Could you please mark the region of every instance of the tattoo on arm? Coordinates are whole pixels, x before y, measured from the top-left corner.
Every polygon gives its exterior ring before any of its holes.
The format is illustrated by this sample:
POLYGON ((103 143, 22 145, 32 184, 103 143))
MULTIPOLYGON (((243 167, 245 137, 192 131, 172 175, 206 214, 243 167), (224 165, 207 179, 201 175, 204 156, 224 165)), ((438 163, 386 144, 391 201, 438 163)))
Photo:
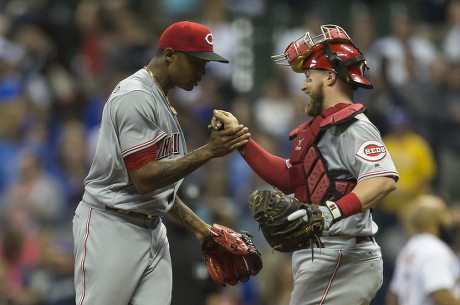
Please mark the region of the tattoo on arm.
POLYGON ((175 219, 179 223, 186 227, 195 232, 199 229, 202 222, 200 218, 187 206, 178 198, 176 196, 176 200, 173 206, 169 212, 169 215, 175 219))
POLYGON ((158 182, 158 177, 161 177, 161 181, 156 187, 164 187, 173 183, 174 183, 190 174, 208 161, 210 159, 205 156, 203 151, 199 149, 193 151, 179 159, 169 160, 161 160, 156 163, 157 165, 155 178, 158 182))

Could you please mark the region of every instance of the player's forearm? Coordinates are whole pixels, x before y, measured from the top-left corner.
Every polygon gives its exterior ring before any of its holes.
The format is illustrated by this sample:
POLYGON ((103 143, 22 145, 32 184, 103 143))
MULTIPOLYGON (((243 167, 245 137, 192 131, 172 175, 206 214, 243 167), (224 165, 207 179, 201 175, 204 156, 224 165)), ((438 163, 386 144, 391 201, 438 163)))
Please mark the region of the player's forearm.
POLYGON ((374 178, 366 179, 359 182, 353 190, 353 193, 358 197, 361 202, 363 211, 373 208, 385 197, 390 193, 396 189, 396 183, 394 179, 390 177, 376 177, 374 178))
POLYGON ((202 242, 209 234, 211 226, 206 223, 197 216, 189 207, 184 204, 180 198, 176 196, 175 202, 168 214, 175 221, 185 227, 194 232, 200 242, 202 242))
POLYGON ((336 201, 327 200, 324 205, 320 207, 327 222, 325 220, 325 225, 326 231, 334 223, 342 219, 362 212, 372 208, 381 200, 397 187, 393 178, 387 177, 375 177, 359 182, 352 191, 336 201))
POLYGON ((174 183, 185 177, 200 167, 213 158, 212 152, 205 146, 199 148, 178 159, 174 159, 156 160, 135 171, 131 172, 131 179, 139 193, 146 194, 174 183))
POLYGON ((254 141, 251 138, 245 147, 244 152, 240 152, 244 159, 257 175, 269 184, 279 189, 286 194, 290 194, 294 192, 290 180, 290 175, 289 170, 286 165, 286 160, 277 156, 272 155, 266 151, 254 141))

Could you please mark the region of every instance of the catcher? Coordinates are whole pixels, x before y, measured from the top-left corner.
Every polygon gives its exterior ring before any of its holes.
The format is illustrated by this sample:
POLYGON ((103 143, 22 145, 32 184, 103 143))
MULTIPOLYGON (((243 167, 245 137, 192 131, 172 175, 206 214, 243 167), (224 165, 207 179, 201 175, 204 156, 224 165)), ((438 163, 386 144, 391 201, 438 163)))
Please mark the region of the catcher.
MULTIPOLYGON (((371 211, 381 199, 395 189, 399 176, 377 129, 365 115, 366 109, 360 104, 354 104, 354 93, 358 88, 371 89, 373 85, 363 76, 367 66, 364 56, 342 28, 334 25, 322 25, 320 35, 315 36, 308 33, 290 44, 283 54, 272 57, 276 63, 287 63, 296 73, 305 73, 305 80, 300 89, 309 96, 306 112, 312 118, 292 131, 289 136, 293 143, 290 158, 286 160, 268 153, 252 139, 239 150, 244 159, 260 177, 280 191, 255 191, 250 197, 251 210, 269 244, 276 250, 293 252, 292 260, 294 277, 294 286, 291 296, 290 305, 336 304, 345 305, 368 305, 381 286, 383 279, 383 265, 380 248, 373 237, 378 229, 372 218, 371 211), (295 198, 284 195, 293 194, 295 198)), ((215 128, 230 128, 238 122, 231 114, 223 111, 215 111, 215 128)))

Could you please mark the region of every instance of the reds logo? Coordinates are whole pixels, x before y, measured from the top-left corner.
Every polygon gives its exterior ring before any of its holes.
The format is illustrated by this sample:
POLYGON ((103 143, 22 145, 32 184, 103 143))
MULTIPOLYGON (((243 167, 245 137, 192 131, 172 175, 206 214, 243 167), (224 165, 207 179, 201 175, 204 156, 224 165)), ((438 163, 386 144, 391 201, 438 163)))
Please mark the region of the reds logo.
POLYGON ((211 33, 209 33, 205 38, 206 42, 211 45, 213 45, 213 37, 211 33))
POLYGON ((386 150, 385 146, 381 143, 377 141, 373 140, 368 140, 363 143, 359 148, 355 155, 357 155, 365 160, 373 162, 378 161, 382 159, 386 156, 386 150))

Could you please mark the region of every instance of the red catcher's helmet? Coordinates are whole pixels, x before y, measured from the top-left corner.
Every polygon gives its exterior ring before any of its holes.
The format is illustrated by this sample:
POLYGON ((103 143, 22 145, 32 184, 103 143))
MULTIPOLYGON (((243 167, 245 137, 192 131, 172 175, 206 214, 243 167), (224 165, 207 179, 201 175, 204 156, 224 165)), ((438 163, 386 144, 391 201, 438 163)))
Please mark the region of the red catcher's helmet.
POLYGON ((305 69, 325 69, 337 72, 340 78, 351 85, 356 90, 359 86, 368 89, 373 89, 372 84, 367 80, 363 76, 365 70, 368 69, 367 64, 363 55, 355 45, 349 36, 341 27, 334 25, 323 25, 321 28, 322 34, 312 38, 309 32, 289 45, 283 54, 271 56, 275 63, 281 64, 285 61, 296 73, 303 73, 305 69))

